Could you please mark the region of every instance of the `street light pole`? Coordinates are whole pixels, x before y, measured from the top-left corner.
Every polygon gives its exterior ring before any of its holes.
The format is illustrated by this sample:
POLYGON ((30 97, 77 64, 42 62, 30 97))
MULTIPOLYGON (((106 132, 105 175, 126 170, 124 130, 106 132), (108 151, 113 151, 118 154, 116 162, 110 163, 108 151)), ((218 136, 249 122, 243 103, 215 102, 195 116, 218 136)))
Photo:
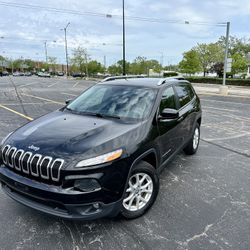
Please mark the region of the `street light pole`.
POLYGON ((106 55, 104 55, 104 66, 106 72, 106 55))
POLYGON ((125 5, 124 0, 122 0, 123 2, 122 1, 123 7, 123 75, 126 75, 126 65, 125 52, 126 54, 125 47, 125 5))
POLYGON ((46 64, 48 62, 47 49, 47 41, 44 42, 45 48, 45 54, 46 64))
POLYGON ((66 63, 66 75, 68 78, 69 74, 69 70, 68 55, 67 40, 67 29, 70 24, 70 22, 68 22, 68 23, 64 29, 65 41, 65 49, 66 63))
POLYGON ((225 49, 224 67, 223 78, 223 86, 227 85, 226 84, 226 80, 227 66, 228 56, 229 40, 229 34, 230 26, 230 22, 227 22, 226 29, 226 34, 225 49))

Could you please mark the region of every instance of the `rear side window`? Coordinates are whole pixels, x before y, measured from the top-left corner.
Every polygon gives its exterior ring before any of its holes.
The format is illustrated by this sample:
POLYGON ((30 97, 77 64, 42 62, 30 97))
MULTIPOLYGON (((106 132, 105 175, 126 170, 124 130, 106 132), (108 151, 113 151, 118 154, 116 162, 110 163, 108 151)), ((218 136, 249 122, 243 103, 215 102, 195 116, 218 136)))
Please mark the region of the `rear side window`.
POLYGON ((175 85, 175 87, 179 101, 181 107, 185 106, 185 105, 193 99, 194 95, 194 93, 192 87, 187 83, 183 83, 175 85))
POLYGON ((160 106, 160 113, 163 109, 167 108, 176 109, 175 94, 174 89, 173 91, 173 87, 169 87, 167 88, 163 91, 162 98, 160 106))

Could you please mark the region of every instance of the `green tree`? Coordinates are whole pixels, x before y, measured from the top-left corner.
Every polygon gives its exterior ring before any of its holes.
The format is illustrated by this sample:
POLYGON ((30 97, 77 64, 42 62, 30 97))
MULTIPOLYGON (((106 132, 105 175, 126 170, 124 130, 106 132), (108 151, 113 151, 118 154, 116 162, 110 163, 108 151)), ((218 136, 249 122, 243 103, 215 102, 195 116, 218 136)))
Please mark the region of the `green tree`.
POLYGON ((130 70, 131 75, 132 74, 136 74, 134 75, 143 74, 147 74, 149 69, 147 64, 147 60, 146 57, 138 56, 138 58, 137 56, 131 65, 130 70))
POLYGON ((6 59, 6 58, 0 55, 0 62, 7 60, 6 59))
POLYGON ((21 59, 17 59, 13 61, 13 69, 17 71, 18 69, 18 71, 21 70, 22 64, 23 64, 23 60, 21 59))
POLYGON ((154 60, 147 60, 146 63, 147 71, 144 73, 148 73, 149 68, 150 69, 153 69, 154 72, 159 73, 160 73, 163 68, 162 66, 157 60, 153 59, 154 60))
POLYGON ((149 70, 150 69, 151 69, 155 72, 160 73, 160 72, 162 69, 162 65, 160 65, 158 61, 153 59, 149 60, 148 61, 146 57, 139 56, 137 57, 136 57, 134 61, 130 64, 129 73, 137 75, 142 74, 148 74, 149 70))
POLYGON ((163 69, 167 71, 176 71, 176 72, 180 70, 179 65, 170 64, 166 66, 163 68, 163 69))
POLYGON ((104 73, 105 71, 105 69, 103 65, 95 60, 88 62, 88 66, 89 74, 92 75, 99 73, 104 73))
POLYGON ((56 67, 57 59, 56 57, 48 57, 48 62, 50 70, 52 70, 52 72, 55 72, 56 71, 56 67))
MULTIPOLYGON (((123 72, 123 60, 120 60, 118 61, 114 64, 110 66, 109 65, 108 71, 110 74, 115 75, 121 75, 123 72)), ((127 73, 130 73, 130 63, 126 61, 125 62, 125 69, 127 73)))
POLYGON ((49 71, 49 64, 45 62, 42 62, 40 65, 41 70, 48 71, 49 71))
POLYGON ((71 64, 72 64, 78 69, 81 74, 85 73, 86 76, 88 76, 88 62, 90 58, 88 54, 86 49, 80 46, 79 47, 73 50, 73 57, 71 59, 71 64))
POLYGON ((188 51, 183 54, 183 59, 179 64, 179 68, 181 72, 189 74, 193 74, 198 72, 202 70, 201 63, 199 57, 199 55, 197 51, 192 49, 193 50, 188 51))
POLYGON ((241 73, 243 73, 247 71, 247 65, 248 61, 246 57, 243 56, 239 53, 234 53, 232 56, 232 71, 230 71, 234 74, 241 73))
MULTIPOLYGON (((232 56, 236 53, 240 54, 243 56, 247 55, 250 51, 250 39, 240 38, 238 38, 234 36, 230 36, 229 41, 229 49, 228 51, 230 56, 232 56)), ((221 36, 219 39, 218 44, 220 44, 224 49, 225 47, 225 36, 221 36)))
POLYGON ((194 49, 198 54, 198 55, 203 72, 204 77, 208 71, 209 73, 210 68, 215 64, 221 62, 223 62, 223 58, 224 54, 223 47, 218 43, 212 43, 208 44, 198 44, 194 49))
POLYGON ((112 64, 114 65, 110 65, 108 68, 108 72, 112 75, 118 75, 122 74, 122 68, 117 65, 118 64, 112 64))
MULTIPOLYGON (((246 57, 247 57, 248 53, 250 53, 250 40, 248 39, 242 38, 238 38, 234 36, 230 36, 229 41, 229 48, 228 53, 229 51, 229 57, 231 57, 233 59, 232 64, 232 74, 242 73, 247 71, 247 65, 248 61, 246 57)), ((225 48, 225 37, 221 36, 218 42, 218 43, 225 48)))
POLYGON ((33 71, 35 67, 35 62, 33 60, 29 59, 24 59, 23 61, 23 65, 24 63, 27 67, 28 72, 29 71, 33 71))
POLYGON ((3 67, 2 68, 3 64, 6 60, 6 58, 0 55, 0 70, 2 73, 3 67))

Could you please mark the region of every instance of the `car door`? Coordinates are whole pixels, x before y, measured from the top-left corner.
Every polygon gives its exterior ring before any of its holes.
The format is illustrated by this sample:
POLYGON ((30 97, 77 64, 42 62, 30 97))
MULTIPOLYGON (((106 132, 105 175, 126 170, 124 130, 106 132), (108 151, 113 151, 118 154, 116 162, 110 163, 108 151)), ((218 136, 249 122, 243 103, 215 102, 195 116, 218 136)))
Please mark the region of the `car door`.
POLYGON ((194 110, 194 106, 193 101, 195 96, 191 86, 190 87, 190 83, 185 82, 181 82, 174 85, 174 89, 175 89, 179 105, 179 117, 180 123, 179 130, 179 134, 182 135, 182 144, 185 144, 190 137, 192 133, 193 126, 194 120, 194 116, 192 115, 194 110))
MULTIPOLYGON (((177 119, 159 119, 157 120, 159 133, 160 134, 159 138, 159 142, 162 158, 164 162, 172 153, 173 153, 177 150, 178 146, 181 142, 182 138, 183 137, 179 135, 179 120, 177 119)), ((163 109, 167 108, 174 109, 178 109, 178 106, 176 97, 175 92, 173 88, 173 86, 169 86, 164 90, 163 91, 161 101, 159 107, 159 112, 158 110, 159 116, 163 110, 163 109)))

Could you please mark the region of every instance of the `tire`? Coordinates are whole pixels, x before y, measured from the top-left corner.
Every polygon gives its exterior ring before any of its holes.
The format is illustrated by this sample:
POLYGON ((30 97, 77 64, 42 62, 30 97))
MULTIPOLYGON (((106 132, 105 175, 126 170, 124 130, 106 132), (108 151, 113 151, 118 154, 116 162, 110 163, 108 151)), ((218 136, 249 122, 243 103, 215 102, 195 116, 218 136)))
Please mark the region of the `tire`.
POLYGON ((192 155, 196 153, 198 149, 199 145, 200 137, 200 125, 197 123, 196 123, 192 136, 186 147, 183 149, 184 151, 187 155, 192 155))
POLYGON ((151 165, 145 161, 141 161, 132 169, 127 186, 125 192, 122 203, 121 215, 127 219, 133 219, 141 216, 152 206, 155 201, 158 194, 159 188, 159 179, 155 168, 151 165), (142 189, 143 185, 146 188, 142 189), (137 187, 137 183, 139 184, 137 187))

